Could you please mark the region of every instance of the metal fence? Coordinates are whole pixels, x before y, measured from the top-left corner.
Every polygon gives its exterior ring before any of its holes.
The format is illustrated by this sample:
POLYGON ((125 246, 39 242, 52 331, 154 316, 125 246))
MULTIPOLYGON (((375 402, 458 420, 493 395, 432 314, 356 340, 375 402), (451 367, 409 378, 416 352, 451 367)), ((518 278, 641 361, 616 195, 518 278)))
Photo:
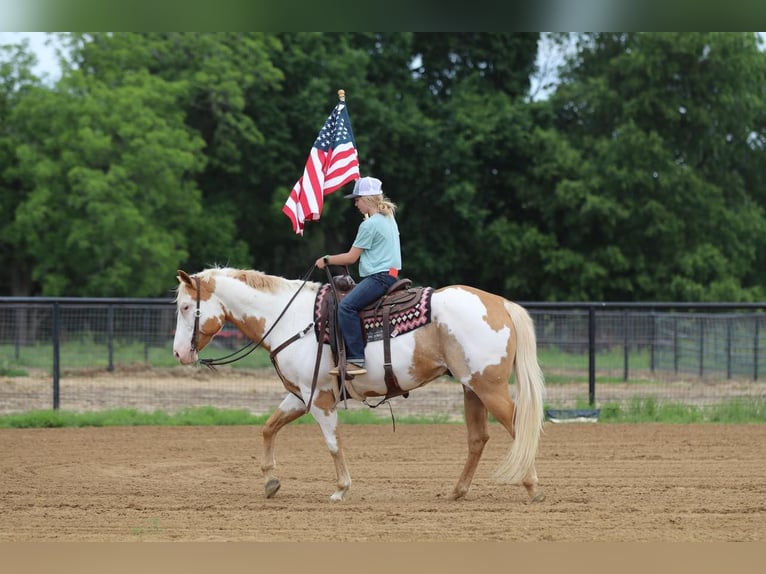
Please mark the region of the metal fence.
MULTIPOLYGON (((177 366, 171 352, 176 307, 167 299, 0 298, 0 414, 52 408, 79 411, 121 408, 174 411, 194 406, 247 409, 260 415, 275 409, 285 392, 263 352, 234 367, 211 372, 201 368, 177 366)), ((547 405, 556 409, 630 402, 644 398, 704 407, 732 400, 763 400, 766 396, 765 350, 766 304, 547 303, 523 302, 536 322, 539 358, 547 381, 547 405)), ((402 413, 462 415, 462 396, 457 383, 446 378, 393 401, 402 413)), ((209 356, 222 355, 222 348, 238 344, 237 331, 229 330, 206 350, 209 356)))
POLYGON ((659 402, 672 402, 703 407, 734 400, 763 400, 766 396, 766 383, 764 369, 766 304, 684 303, 524 303, 535 319, 541 363, 547 379, 548 403, 563 408, 586 405, 597 406, 609 403, 623 404, 639 399, 651 398, 659 402), (587 378, 587 395, 575 382, 587 378))

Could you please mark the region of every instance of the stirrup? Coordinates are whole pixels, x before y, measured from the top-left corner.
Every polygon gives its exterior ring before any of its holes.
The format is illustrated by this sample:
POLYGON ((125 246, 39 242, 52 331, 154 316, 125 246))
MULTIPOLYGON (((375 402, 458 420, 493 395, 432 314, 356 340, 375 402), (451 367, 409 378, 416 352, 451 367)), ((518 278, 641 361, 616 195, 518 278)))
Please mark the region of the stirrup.
POLYGON ((362 366, 360 366, 352 362, 348 362, 346 368, 346 373, 351 376, 362 375, 366 374, 367 370, 362 366))
MULTIPOLYGON (((352 362, 348 362, 346 366, 346 374, 350 376, 363 375, 367 373, 366 369, 352 362)), ((335 366, 328 371, 329 374, 335 376, 339 375, 339 366, 335 366)))

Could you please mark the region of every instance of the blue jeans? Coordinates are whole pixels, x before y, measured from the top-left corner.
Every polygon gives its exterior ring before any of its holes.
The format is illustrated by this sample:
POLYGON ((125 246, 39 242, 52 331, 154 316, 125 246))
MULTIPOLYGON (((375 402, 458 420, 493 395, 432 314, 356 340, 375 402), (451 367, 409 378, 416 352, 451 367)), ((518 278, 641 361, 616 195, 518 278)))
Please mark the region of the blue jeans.
POLYGON ((383 295, 387 290, 398 279, 385 272, 370 275, 361 280, 339 304, 338 313, 339 326, 345 342, 347 361, 356 363, 363 367, 365 361, 364 344, 362 333, 362 328, 358 313, 363 308, 383 295))

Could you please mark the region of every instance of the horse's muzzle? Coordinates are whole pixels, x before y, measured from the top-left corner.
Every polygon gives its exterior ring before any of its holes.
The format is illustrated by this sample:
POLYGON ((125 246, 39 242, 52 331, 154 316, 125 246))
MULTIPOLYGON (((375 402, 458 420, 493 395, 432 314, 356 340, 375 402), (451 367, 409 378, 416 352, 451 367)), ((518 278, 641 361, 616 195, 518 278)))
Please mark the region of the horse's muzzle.
POLYGON ((198 358, 195 351, 190 350, 186 353, 181 354, 178 350, 174 350, 174 356, 181 364, 186 365, 191 364, 196 362, 198 358))

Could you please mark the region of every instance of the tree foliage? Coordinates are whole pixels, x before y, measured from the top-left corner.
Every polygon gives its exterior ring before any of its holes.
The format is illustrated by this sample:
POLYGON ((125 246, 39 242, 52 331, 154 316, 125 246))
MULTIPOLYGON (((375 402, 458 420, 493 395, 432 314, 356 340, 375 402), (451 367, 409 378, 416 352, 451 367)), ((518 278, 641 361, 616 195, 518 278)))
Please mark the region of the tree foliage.
MULTIPOLYGON (((752 34, 633 33, 585 35, 560 88, 552 98, 554 126, 581 154, 587 190, 558 209, 580 209, 581 215, 552 231, 559 241, 576 241, 571 247, 599 267, 600 281, 588 290, 596 298, 642 300, 747 300, 763 296, 764 275, 756 268, 766 235, 762 196, 763 84, 766 62, 752 34)), ((550 210, 551 204, 540 202, 540 211, 550 210)))
POLYGON ((286 276, 301 276, 319 254, 348 249, 360 217, 341 190, 327 197, 321 221, 308 224, 304 237, 296 237, 281 209, 304 164, 314 138, 337 99, 337 89, 345 89, 363 174, 381 177, 386 193, 398 204, 405 274, 421 284, 469 283, 520 300, 751 300, 764 297, 766 236, 764 55, 752 33, 604 33, 579 35, 553 94, 545 101, 530 100, 530 76, 535 72, 539 35, 534 33, 96 33, 64 35, 70 55, 59 82, 46 86, 31 73, 34 57, 25 45, 0 47, 0 287, 13 294, 162 296, 173 288, 176 267, 196 270, 214 263, 247 266, 286 276))
POLYGON ((145 73, 126 73, 120 86, 109 85, 74 71, 59 85, 60 91, 37 89, 16 106, 11 121, 20 135, 16 153, 15 177, 21 184, 21 199, 8 233, 18 249, 33 263, 32 279, 40 285, 40 292, 49 295, 79 294, 88 295, 144 295, 161 293, 166 284, 153 270, 175 265, 188 255, 189 219, 200 219, 202 211, 198 191, 188 177, 203 166, 202 141, 187 128, 176 105, 178 88, 145 73))

